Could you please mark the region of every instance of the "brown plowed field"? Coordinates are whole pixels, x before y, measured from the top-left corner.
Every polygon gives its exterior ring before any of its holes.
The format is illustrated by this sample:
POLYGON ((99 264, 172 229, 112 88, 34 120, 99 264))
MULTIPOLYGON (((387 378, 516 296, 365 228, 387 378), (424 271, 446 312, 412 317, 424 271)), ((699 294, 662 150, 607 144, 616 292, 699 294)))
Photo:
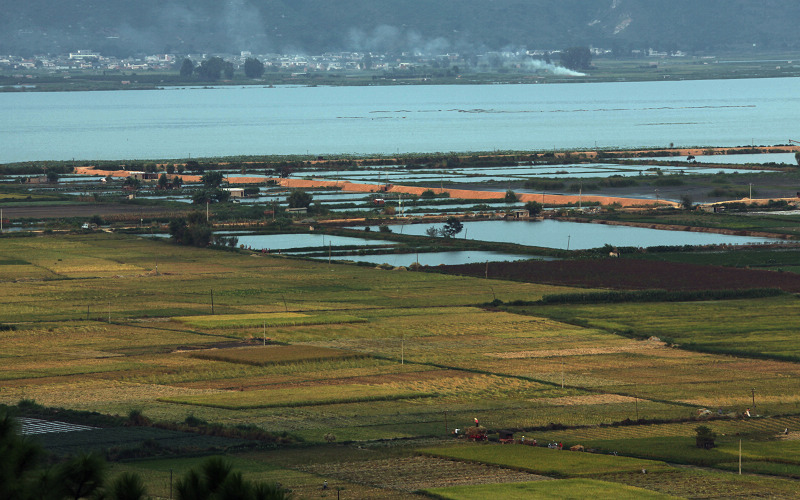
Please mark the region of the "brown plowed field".
MULTIPOLYGON (((778 288, 788 292, 800 292, 800 274, 677 263, 627 259, 603 259, 599 260, 574 260, 539 262, 490 263, 488 267, 489 278, 568 286, 625 290, 662 289, 671 290, 720 290, 764 288, 778 288)), ((484 277, 487 264, 477 263, 463 265, 439 266, 435 268, 437 272, 467 276, 484 277)))

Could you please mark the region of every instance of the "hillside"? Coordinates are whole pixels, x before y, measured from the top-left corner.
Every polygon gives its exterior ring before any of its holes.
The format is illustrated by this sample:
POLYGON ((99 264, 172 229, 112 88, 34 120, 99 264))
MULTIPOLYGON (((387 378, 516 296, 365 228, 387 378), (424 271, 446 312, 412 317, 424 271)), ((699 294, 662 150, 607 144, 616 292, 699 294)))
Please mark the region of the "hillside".
POLYGON ((491 0, 392 1, 388 0, 229 0, 223 3, 212 0, 188 0, 123 2, 119 0, 76 0, 65 2, 30 0, 21 3, 2 0, 4 16, 0 16, 0 53, 25 54, 93 49, 108 54, 175 52, 295 52, 317 53, 339 50, 469 52, 519 47, 555 49, 582 44, 625 50, 653 48, 698 53, 729 50, 779 50, 800 48, 800 40, 793 20, 800 18, 800 4, 787 0, 766 0, 757 3, 744 0, 707 0, 699 3, 686 0, 491 0))

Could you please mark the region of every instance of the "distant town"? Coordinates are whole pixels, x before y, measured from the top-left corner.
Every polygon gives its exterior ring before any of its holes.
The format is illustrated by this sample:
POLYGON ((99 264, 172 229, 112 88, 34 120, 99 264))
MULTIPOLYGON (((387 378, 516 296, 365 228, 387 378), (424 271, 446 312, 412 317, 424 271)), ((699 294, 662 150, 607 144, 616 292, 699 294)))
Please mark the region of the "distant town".
MULTIPOLYGON (((94 50, 80 50, 64 54, 45 54, 28 57, 13 55, 0 55, 0 69, 3 73, 34 71, 54 74, 77 71, 128 72, 159 71, 178 71, 186 58, 196 66, 213 57, 218 57, 233 64, 236 70, 243 68, 247 59, 255 59, 263 63, 265 72, 340 72, 369 70, 382 71, 414 71, 418 69, 430 69, 492 71, 515 69, 535 72, 553 70, 549 65, 560 66, 562 49, 537 50, 494 51, 477 54, 447 53, 443 54, 425 54, 417 52, 403 52, 396 54, 365 52, 331 52, 318 55, 292 54, 254 54, 245 50, 237 54, 160 54, 123 58, 108 56, 94 50)), ((631 50, 628 57, 657 58, 686 57, 685 53, 677 51, 671 53, 649 50, 631 50)), ((612 49, 588 48, 592 57, 614 57, 612 49)), ((11 76, 24 77, 23 72, 11 76)))

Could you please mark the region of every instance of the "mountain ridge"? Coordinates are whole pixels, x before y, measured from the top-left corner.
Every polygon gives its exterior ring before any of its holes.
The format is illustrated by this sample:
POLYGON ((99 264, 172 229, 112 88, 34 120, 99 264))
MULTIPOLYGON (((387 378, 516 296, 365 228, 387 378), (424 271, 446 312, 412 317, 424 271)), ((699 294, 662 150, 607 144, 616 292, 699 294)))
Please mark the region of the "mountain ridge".
POLYGON ((218 0, 141 0, 135 3, 116 0, 74 0, 60 3, 49 0, 32 0, 12 5, 10 0, 0 0, 0 6, 6 14, 0 21, 0 54, 64 53, 85 48, 115 55, 138 53, 202 53, 251 51, 255 53, 318 53, 334 51, 368 51, 389 53, 406 51, 447 52, 474 52, 520 48, 558 49, 579 45, 591 45, 626 52, 632 49, 680 50, 690 53, 751 49, 791 50, 800 48, 800 38, 793 20, 800 18, 800 3, 783 0, 763 0, 757 3, 745 0, 602 0, 409 0, 402 2, 390 0, 218 0))

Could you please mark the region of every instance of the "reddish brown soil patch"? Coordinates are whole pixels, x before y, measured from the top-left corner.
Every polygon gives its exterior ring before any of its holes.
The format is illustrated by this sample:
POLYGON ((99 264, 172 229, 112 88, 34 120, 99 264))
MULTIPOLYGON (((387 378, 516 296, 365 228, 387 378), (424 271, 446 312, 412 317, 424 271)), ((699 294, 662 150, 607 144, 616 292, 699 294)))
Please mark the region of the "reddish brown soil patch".
MULTIPOLYGON (((800 291, 800 274, 769 271, 729 268, 725 267, 628 259, 570 260, 569 261, 490 263, 488 273, 490 278, 558 285, 626 290, 662 289, 671 290, 720 290, 764 288, 776 288, 795 293, 800 291)), ((486 264, 466 264, 450 266, 437 266, 435 270, 442 273, 479 277, 485 277, 486 264)))

